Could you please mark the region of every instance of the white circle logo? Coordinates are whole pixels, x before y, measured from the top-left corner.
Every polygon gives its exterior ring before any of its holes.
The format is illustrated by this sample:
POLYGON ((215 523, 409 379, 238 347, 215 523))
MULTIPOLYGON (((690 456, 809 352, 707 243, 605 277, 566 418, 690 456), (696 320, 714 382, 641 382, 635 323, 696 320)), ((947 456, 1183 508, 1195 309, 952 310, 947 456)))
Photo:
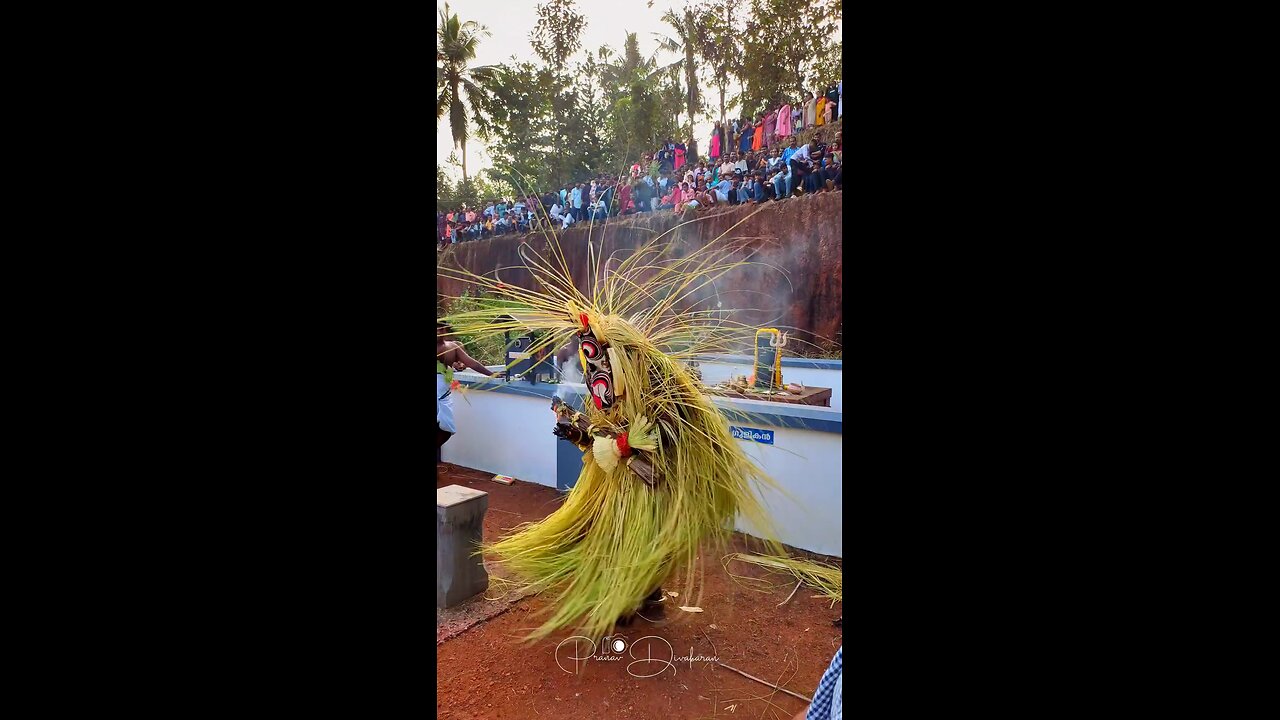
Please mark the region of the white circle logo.
POLYGON ((618 653, 622 653, 625 648, 625 642, 621 639, 615 639, 612 644, 613 650, 618 653))

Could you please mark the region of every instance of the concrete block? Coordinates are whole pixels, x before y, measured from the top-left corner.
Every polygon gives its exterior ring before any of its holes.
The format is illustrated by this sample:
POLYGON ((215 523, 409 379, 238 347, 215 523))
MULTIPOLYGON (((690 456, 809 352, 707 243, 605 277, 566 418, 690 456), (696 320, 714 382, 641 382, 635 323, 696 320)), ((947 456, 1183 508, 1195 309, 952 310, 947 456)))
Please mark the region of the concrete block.
POLYGON ((479 547, 483 534, 483 520, 488 506, 488 493, 457 485, 437 488, 437 608, 447 608, 455 606, 488 589, 488 574, 479 555, 472 555, 479 547))

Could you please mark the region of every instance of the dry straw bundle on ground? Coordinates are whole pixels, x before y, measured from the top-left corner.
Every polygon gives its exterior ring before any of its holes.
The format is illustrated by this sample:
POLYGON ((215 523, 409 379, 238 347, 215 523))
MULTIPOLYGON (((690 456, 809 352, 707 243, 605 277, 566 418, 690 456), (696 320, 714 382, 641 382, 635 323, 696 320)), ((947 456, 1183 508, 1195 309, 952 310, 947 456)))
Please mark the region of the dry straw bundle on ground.
POLYGON ((842 600, 842 570, 832 565, 783 556, 779 557, 739 553, 728 555, 727 560, 736 560, 787 573, 802 583, 820 591, 820 595, 814 597, 825 597, 831 599, 833 605, 842 600))

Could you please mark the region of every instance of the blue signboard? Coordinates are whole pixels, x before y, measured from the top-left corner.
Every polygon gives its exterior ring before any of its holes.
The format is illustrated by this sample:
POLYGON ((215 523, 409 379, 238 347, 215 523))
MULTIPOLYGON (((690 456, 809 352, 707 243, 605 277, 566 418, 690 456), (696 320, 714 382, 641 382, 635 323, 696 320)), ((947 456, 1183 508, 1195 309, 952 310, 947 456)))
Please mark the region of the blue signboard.
POLYGON ((774 431, 746 427, 730 426, 732 434, 735 439, 748 440, 770 445, 774 444, 774 431))

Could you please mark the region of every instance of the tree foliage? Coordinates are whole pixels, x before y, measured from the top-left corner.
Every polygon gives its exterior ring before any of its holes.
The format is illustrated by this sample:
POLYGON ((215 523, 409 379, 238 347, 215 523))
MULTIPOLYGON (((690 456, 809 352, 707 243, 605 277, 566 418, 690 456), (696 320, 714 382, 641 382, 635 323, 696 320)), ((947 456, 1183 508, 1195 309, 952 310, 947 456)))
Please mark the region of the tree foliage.
POLYGON ((537 6, 537 21, 529 37, 531 45, 537 55, 555 71, 561 71, 575 52, 581 47, 580 36, 586 25, 584 17, 576 12, 576 0, 550 0, 537 6))
POLYGON ((485 94, 480 85, 492 78, 492 67, 469 68, 467 64, 475 58, 480 37, 492 35, 486 28, 473 21, 462 22, 447 4, 439 11, 437 33, 437 123, 448 113, 454 144, 461 147, 463 175, 466 179, 466 143, 470 136, 470 122, 474 121, 481 128, 485 127, 486 119, 481 111, 479 100, 485 94))
POLYGON ((743 107, 747 114, 756 114, 784 99, 793 104, 803 97, 804 92, 817 90, 815 79, 823 71, 820 66, 831 64, 833 57, 838 62, 840 55, 840 38, 837 30, 842 4, 839 0, 816 0, 804 3, 795 3, 788 0, 751 0, 751 10, 744 34, 745 47, 743 75, 747 81, 743 107))
POLYGON ((437 167, 440 201, 478 203, 495 193, 498 179, 522 190, 540 192, 584 180, 598 172, 618 173, 669 137, 705 139, 705 128, 694 128, 708 100, 722 119, 730 108, 754 116, 786 99, 794 103, 806 90, 817 91, 841 78, 841 45, 837 30, 842 0, 705 0, 662 15, 669 32, 658 35, 659 47, 652 57, 643 56, 635 33, 624 34, 620 52, 607 45, 587 52, 580 41, 586 23, 574 0, 546 0, 537 6, 537 22, 528 39, 539 59, 530 63, 513 59, 496 67, 470 68, 477 44, 487 31, 473 21, 463 22, 444 5, 437 33, 437 121, 448 115, 456 144, 462 151, 463 181, 451 185, 437 167), (494 167, 480 179, 466 173, 466 142, 473 132, 484 139, 494 167))

